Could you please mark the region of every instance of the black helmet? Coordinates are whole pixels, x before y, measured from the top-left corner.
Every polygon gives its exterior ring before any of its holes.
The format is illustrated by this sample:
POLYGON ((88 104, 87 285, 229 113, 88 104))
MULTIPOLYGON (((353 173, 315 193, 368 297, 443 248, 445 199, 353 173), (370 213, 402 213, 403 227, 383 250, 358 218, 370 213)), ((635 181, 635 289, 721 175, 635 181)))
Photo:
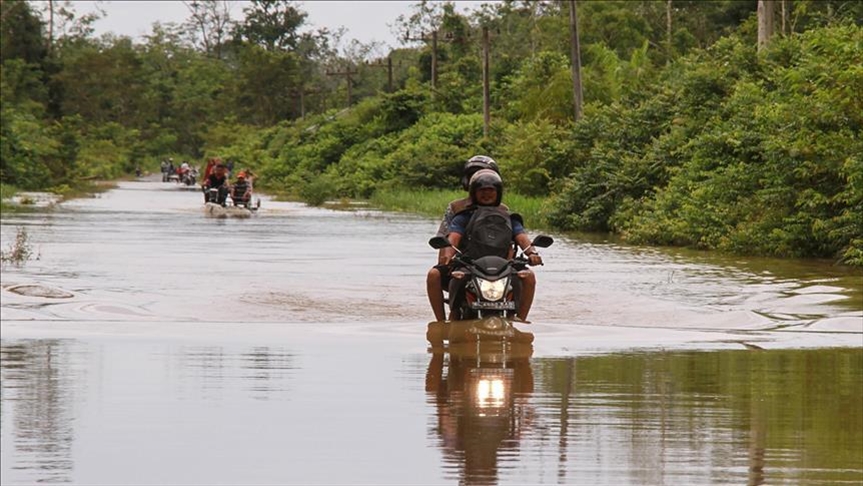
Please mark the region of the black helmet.
POLYGON ((473 202, 476 203, 476 192, 480 189, 490 187, 496 188, 497 196, 494 206, 500 205, 503 193, 503 183, 499 174, 490 169, 482 169, 478 171, 471 177, 469 185, 469 193, 473 202))
POLYGON ((464 190, 469 191, 469 183, 472 176, 478 171, 482 169, 490 169, 499 174, 500 173, 498 165, 495 160, 488 156, 482 155, 475 155, 466 162, 463 169, 463 173, 461 181, 464 190))

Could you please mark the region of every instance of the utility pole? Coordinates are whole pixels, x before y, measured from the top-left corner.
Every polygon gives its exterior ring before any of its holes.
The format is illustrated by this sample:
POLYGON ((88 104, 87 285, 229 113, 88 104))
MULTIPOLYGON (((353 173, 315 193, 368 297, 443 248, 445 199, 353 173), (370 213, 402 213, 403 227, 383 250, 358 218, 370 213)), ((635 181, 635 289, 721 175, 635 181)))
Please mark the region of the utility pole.
POLYGON ((294 93, 299 95, 300 111, 301 119, 305 120, 306 111, 306 107, 305 98, 307 94, 317 94, 323 92, 323 90, 316 88, 311 89, 304 86, 300 86, 299 88, 294 91, 294 93))
POLYGON ((581 118, 583 111, 583 97, 581 77, 581 67, 579 38, 577 20, 577 0, 569 0, 570 14, 571 54, 571 63, 572 77, 574 96, 574 114, 576 123, 581 118))
POLYGON ((387 92, 392 93, 393 91, 393 68, 391 55, 387 57, 387 63, 384 65, 379 58, 376 63, 367 63, 367 67, 377 67, 382 68, 386 67, 388 71, 388 87, 387 92))
POLYGON ((487 26, 483 26, 482 31, 483 53, 483 59, 482 63, 483 69, 483 117, 484 121, 483 132, 484 138, 488 138, 489 134, 490 116, 490 80, 489 57, 489 31, 487 26))
MULTIPOLYGON (((404 41, 416 41, 431 42, 432 51, 431 68, 431 80, 433 91, 436 90, 437 84, 437 62, 438 54, 437 56, 438 44, 438 31, 437 29, 432 32, 430 37, 423 34, 418 37, 411 37, 409 32, 405 34, 404 41)), ((448 42, 452 41, 451 37, 447 36, 443 41, 448 42)))
POLYGON ((357 70, 351 70, 349 66, 343 71, 336 72, 326 71, 326 75, 331 76, 345 76, 347 81, 347 103, 348 109, 352 104, 352 76, 359 73, 357 70))

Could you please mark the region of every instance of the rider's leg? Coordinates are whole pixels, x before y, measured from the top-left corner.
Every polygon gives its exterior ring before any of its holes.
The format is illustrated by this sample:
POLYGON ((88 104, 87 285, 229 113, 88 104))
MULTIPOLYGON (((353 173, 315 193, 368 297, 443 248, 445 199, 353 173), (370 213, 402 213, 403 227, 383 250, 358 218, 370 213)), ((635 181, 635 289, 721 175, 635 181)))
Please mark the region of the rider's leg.
POLYGON ((518 277, 520 280, 521 286, 517 312, 517 316, 522 320, 526 322, 534 298, 536 286, 536 274, 529 269, 518 272, 518 277))
POLYGON ((436 267, 432 267, 427 274, 427 291, 429 302, 432 308, 436 321, 445 321, 446 317, 444 301, 441 271, 436 267))
POLYGON ((464 318, 468 317, 462 314, 462 307, 465 303, 466 297, 466 288, 467 282, 465 278, 451 278, 448 287, 449 292, 450 310, 450 321, 466 319, 464 318))

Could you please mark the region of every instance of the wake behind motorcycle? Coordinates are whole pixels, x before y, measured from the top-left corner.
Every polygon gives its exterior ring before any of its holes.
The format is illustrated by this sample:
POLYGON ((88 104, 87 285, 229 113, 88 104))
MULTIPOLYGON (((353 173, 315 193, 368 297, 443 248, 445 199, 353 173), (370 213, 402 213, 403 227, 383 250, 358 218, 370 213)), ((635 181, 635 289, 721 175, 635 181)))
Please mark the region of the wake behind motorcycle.
MULTIPOLYGON (((523 254, 509 260, 496 256, 486 256, 474 259, 464 254, 455 248, 456 253, 453 260, 457 267, 452 273, 449 291, 449 301, 451 312, 451 320, 483 319, 489 317, 496 317, 512 319, 515 315, 518 304, 519 285, 518 272, 527 269, 528 258, 523 254)), ((551 236, 537 235, 532 242, 532 246, 545 248, 554 244, 551 236)), ((435 250, 452 246, 445 237, 435 236, 428 242, 435 250)))

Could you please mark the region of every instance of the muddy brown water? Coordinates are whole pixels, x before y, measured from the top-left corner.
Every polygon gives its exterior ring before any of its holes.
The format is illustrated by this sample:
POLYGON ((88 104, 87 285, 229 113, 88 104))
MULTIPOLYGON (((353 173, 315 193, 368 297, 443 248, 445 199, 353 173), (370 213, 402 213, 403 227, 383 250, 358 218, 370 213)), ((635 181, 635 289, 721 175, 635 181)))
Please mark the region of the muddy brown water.
POLYGON ((538 272, 539 288, 532 315, 533 347, 510 349, 504 360, 497 352, 429 349, 424 333, 431 314, 424 296, 424 276, 436 253, 425 244, 437 223, 425 218, 369 210, 337 211, 263 199, 261 211, 249 219, 205 217, 201 194, 167 182, 133 181, 93 198, 69 201, 54 209, 2 214, 0 238, 4 252, 23 226, 39 259, 3 267, 0 354, 0 472, 3 485, 54 482, 93 484, 856 484, 863 482, 863 275, 823 262, 738 258, 683 251, 639 248, 558 235, 538 272))

